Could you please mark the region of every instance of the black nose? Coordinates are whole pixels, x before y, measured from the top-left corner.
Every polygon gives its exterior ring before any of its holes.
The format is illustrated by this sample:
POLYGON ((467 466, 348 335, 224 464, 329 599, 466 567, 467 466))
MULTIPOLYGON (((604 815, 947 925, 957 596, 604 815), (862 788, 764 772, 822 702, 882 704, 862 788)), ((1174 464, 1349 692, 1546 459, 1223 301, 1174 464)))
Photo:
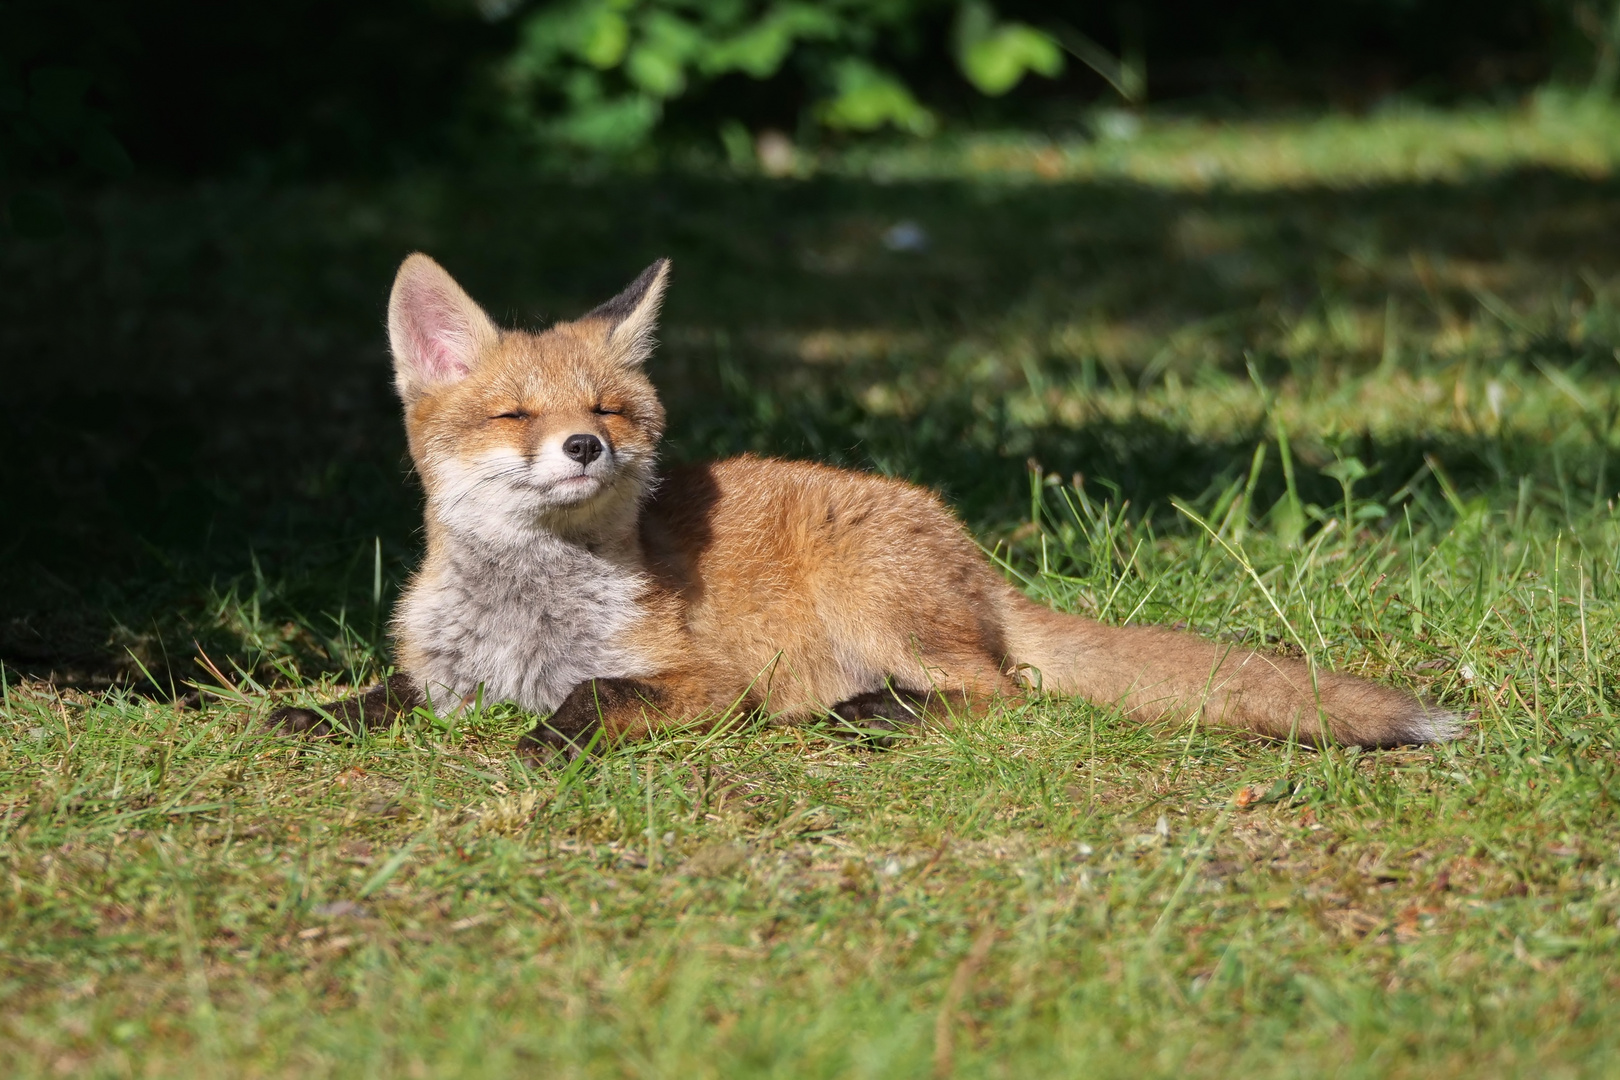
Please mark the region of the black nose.
POLYGON ((562 448, 566 455, 584 465, 588 465, 602 454, 604 447, 600 439, 596 435, 582 433, 569 436, 564 442, 562 448))

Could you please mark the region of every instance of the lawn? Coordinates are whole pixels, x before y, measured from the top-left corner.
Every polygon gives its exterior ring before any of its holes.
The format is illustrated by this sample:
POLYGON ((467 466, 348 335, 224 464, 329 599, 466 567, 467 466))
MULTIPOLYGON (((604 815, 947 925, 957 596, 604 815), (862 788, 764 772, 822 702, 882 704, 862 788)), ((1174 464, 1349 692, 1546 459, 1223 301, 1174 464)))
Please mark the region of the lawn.
POLYGON ((789 179, 735 174, 706 152, 639 170, 405 176, 344 183, 146 181, 74 199, 67 236, 0 247, 0 336, 8 394, 0 464, 9 518, 0 546, 0 1067, 7 1075, 170 1076, 1608 1076, 1620 1069, 1620 645, 1620 460, 1620 110, 1551 96, 1522 107, 1242 121, 1099 117, 1095 137, 975 135, 806 155, 789 179), (497 705, 451 721, 424 715, 355 744, 287 742, 257 730, 275 704, 313 701, 387 671, 386 613, 418 550, 419 509, 389 382, 381 313, 394 266, 412 248, 432 252, 503 322, 532 325, 582 312, 666 253, 676 268, 654 375, 671 408, 670 460, 755 450, 877 469, 938 487, 1029 592, 1110 621, 1177 623, 1421 690, 1471 717, 1457 744, 1386 752, 1316 751, 1186 727, 1141 728, 1106 707, 1056 702, 1017 706, 881 753, 770 725, 658 740, 560 771, 526 772, 508 751, 532 718, 497 705))

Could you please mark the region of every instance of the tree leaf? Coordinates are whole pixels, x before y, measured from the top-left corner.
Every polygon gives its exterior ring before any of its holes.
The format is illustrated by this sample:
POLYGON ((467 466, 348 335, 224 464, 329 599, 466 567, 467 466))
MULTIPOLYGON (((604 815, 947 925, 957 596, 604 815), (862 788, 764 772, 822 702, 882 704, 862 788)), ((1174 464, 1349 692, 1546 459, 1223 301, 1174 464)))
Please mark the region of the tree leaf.
POLYGON ((834 70, 835 96, 818 106, 817 114, 821 122, 832 128, 859 131, 874 131, 889 124, 917 135, 928 135, 937 126, 933 114, 918 102, 907 87, 895 77, 862 60, 850 59, 841 62, 834 70))
POLYGON ((1053 78, 1064 69, 1063 49, 1046 34, 1020 22, 998 22, 994 10, 981 0, 971 0, 961 5, 955 27, 955 42, 958 64, 964 75, 982 93, 996 97, 1009 91, 1019 83, 1028 70, 1053 78))
POLYGON ((565 142, 600 151, 623 151, 633 148, 643 142, 662 115, 661 101, 647 94, 625 94, 592 101, 577 101, 569 112, 551 125, 550 130, 565 142))
POLYGON ((967 79, 981 92, 991 96, 999 96, 1011 90, 1022 80, 1026 72, 1031 71, 1050 77, 1060 73, 1063 68, 1063 56, 1059 47, 1046 35, 1024 24, 1006 23, 959 53, 959 65, 967 79))
POLYGON ((624 58, 629 44, 629 24, 621 14, 604 6, 593 6, 582 25, 576 48, 580 56, 594 67, 604 70, 617 66, 624 58))
POLYGON ((838 17, 821 6, 800 3, 778 5, 763 19, 750 28, 716 43, 704 51, 699 65, 706 75, 720 74, 738 70, 757 79, 766 79, 777 72, 796 43, 807 40, 829 40, 837 37, 843 26, 838 17))

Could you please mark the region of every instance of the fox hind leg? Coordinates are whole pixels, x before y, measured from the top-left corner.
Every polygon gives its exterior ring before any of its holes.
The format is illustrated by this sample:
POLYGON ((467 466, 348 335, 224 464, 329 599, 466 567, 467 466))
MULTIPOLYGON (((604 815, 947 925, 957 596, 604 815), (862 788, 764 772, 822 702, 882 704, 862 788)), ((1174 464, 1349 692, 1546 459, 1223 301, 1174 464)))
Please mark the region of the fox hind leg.
POLYGON ((829 709, 837 732, 851 736, 872 748, 887 749, 899 743, 907 731, 928 722, 949 724, 952 718, 983 711, 985 703, 976 696, 965 692, 939 689, 916 690, 890 682, 880 689, 860 694, 840 702, 829 709))
POLYGON ((928 714, 931 707, 938 708, 934 691, 918 691, 902 687, 886 686, 881 689, 857 695, 830 707, 835 733, 848 736, 867 746, 884 749, 892 747, 904 731, 920 724, 928 714))

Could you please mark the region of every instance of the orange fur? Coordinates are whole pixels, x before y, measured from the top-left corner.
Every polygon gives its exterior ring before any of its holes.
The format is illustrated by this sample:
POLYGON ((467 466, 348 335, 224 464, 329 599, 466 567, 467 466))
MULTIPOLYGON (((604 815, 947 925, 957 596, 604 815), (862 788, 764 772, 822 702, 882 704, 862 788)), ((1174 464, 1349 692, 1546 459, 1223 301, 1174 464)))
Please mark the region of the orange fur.
POLYGON ((427 492, 428 555, 395 620, 402 666, 430 694, 485 684, 537 711, 555 711, 524 744, 576 752, 589 738, 630 739, 669 725, 701 726, 760 709, 787 721, 806 721, 830 712, 892 721, 898 713, 973 716, 999 698, 1052 691, 1120 707, 1136 719, 1191 718, 1272 737, 1385 745, 1445 738, 1454 730, 1451 716, 1389 687, 1158 628, 1110 626, 1037 606, 1006 583, 934 494, 901 481, 812 464, 743 457, 654 475, 653 460, 665 417, 643 370, 668 264, 655 264, 630 290, 586 317, 533 334, 498 330, 435 263, 418 254, 401 266, 389 322, 411 450, 427 492), (601 442, 603 457, 574 464, 557 448, 587 435, 601 442))

